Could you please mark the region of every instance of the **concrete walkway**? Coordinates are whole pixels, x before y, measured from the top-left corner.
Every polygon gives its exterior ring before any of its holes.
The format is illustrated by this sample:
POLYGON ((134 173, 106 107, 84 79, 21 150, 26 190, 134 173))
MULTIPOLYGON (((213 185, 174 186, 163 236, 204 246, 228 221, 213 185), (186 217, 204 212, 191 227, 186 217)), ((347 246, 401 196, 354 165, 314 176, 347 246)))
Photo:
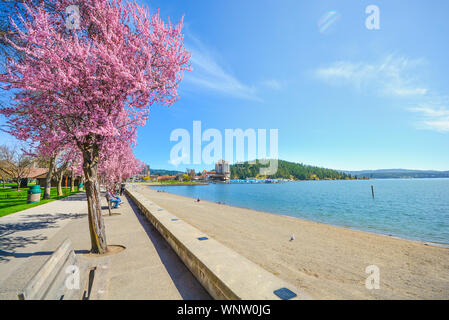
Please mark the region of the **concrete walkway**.
POLYGON ((123 195, 124 205, 112 211, 121 215, 107 216, 107 210, 103 210, 108 244, 126 246, 125 251, 103 258, 87 258, 90 245, 87 217, 87 206, 84 193, 46 204, 0 218, 0 300, 9 299, 17 299, 17 295, 40 267, 66 238, 71 238, 76 254, 82 259, 90 259, 95 263, 100 261, 108 266, 103 272, 101 292, 92 293, 98 299, 210 299, 209 295, 197 281, 166 242, 146 219, 140 213, 138 209, 123 195))

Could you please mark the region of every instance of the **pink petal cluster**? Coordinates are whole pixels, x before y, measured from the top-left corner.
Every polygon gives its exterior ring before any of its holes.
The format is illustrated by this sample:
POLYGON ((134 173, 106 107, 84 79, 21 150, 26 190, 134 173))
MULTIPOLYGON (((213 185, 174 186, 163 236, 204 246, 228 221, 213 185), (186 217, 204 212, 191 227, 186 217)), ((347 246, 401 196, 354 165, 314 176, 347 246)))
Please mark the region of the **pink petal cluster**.
POLYGON ((134 157, 131 147, 126 146, 124 147, 115 149, 115 152, 109 153, 102 153, 103 156, 100 160, 99 170, 98 173, 103 183, 109 190, 113 190, 117 189, 119 183, 120 183, 131 177, 135 176, 143 170, 145 164, 134 157))
POLYGON ((31 2, 26 6, 28 14, 24 17, 20 16, 21 26, 15 27, 23 46, 10 43, 24 54, 22 59, 9 61, 6 72, 0 75, 3 88, 15 91, 14 105, 2 108, 0 112, 8 117, 8 123, 12 128, 9 132, 21 140, 30 140, 38 144, 45 143, 47 149, 58 148, 71 144, 96 143, 101 147, 105 137, 114 137, 126 134, 127 143, 134 144, 136 139, 136 127, 146 124, 150 106, 156 103, 171 105, 178 99, 177 90, 183 71, 190 70, 189 60, 190 55, 183 46, 182 21, 175 26, 163 22, 158 14, 150 15, 147 10, 132 2, 124 4, 118 0, 95 0, 73 1, 55 1, 55 7, 61 9, 54 12, 47 12, 43 6, 35 5, 31 2), (73 3, 80 6, 80 29, 68 30, 65 25, 64 9, 73 3))

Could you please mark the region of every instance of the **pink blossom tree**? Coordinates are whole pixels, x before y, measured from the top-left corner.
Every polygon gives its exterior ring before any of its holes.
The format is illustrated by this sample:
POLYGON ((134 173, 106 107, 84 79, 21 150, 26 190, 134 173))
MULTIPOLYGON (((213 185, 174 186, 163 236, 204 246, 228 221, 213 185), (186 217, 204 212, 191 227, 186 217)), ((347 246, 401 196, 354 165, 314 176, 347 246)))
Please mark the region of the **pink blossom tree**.
MULTIPOLYGON (((107 192, 116 190, 119 186, 119 184, 124 182, 127 179, 137 174, 143 170, 145 164, 136 158, 132 152, 132 148, 128 145, 124 144, 118 144, 114 150, 114 152, 101 152, 101 155, 98 172, 103 185, 107 188, 107 192)), ((110 202, 108 204, 109 215, 112 215, 110 202)), ((108 202, 110 199, 109 195, 105 195, 108 202)))
POLYGON ((140 160, 136 159, 130 146, 124 145, 122 147, 115 149, 115 152, 109 153, 103 153, 104 156, 100 159, 99 174, 102 178, 106 187, 110 190, 114 190, 117 185, 118 184, 135 175, 142 171, 144 164, 140 160))
POLYGON ((78 151, 78 155, 73 158, 69 165, 69 169, 71 174, 71 181, 70 192, 72 193, 76 191, 75 186, 75 182, 77 177, 81 178, 83 174, 82 163, 82 158, 80 153, 78 151))
POLYGON ((56 148, 75 144, 82 155, 82 162, 88 206, 88 215, 91 240, 91 252, 104 254, 107 250, 105 229, 101 213, 99 185, 97 175, 100 158, 100 150, 108 150, 117 136, 122 143, 133 145, 136 141, 136 128, 145 124, 151 106, 156 103, 170 105, 178 99, 177 89, 184 70, 190 70, 190 55, 183 46, 182 21, 174 26, 170 23, 164 23, 158 14, 149 14, 148 10, 132 2, 123 3, 119 0, 90 0, 78 1, 63 0, 55 2, 55 11, 47 11, 43 5, 26 4, 27 16, 19 16, 20 28, 11 20, 20 41, 10 42, 11 46, 23 53, 20 59, 9 59, 6 72, 0 75, 4 90, 13 90, 15 103, 0 110, 8 119, 11 134, 22 140, 31 140, 38 144, 45 143, 56 148), (80 17, 77 27, 72 29, 66 27, 65 10, 70 5, 78 5, 80 17))

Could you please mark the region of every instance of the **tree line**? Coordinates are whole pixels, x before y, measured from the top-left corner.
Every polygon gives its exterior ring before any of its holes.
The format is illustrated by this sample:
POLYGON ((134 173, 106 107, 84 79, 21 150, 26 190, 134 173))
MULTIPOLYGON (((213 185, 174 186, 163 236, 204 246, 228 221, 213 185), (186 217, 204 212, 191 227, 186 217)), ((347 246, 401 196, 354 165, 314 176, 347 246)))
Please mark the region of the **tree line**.
POLYGON ((300 163, 295 163, 282 160, 278 160, 278 168, 275 174, 267 176, 260 176, 260 168, 266 167, 269 165, 262 164, 258 159, 254 163, 246 161, 246 162, 234 164, 230 166, 231 175, 231 179, 262 178, 282 179, 303 180, 333 180, 356 179, 349 174, 330 169, 314 166, 307 165, 300 163))

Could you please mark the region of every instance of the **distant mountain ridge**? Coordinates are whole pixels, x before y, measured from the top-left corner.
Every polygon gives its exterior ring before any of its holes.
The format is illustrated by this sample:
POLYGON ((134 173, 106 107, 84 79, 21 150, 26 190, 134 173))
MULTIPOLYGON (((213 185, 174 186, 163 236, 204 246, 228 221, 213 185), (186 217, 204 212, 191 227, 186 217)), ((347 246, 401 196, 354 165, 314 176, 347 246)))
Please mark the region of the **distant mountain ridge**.
POLYGON ((401 178, 449 178, 449 171, 423 170, 397 169, 380 169, 376 170, 371 170, 349 171, 340 171, 349 174, 358 178, 373 178, 378 179, 401 178))
MULTIPOLYGON (((324 179, 328 178, 333 179, 340 179, 355 178, 364 179, 368 178, 377 179, 412 178, 449 178, 449 171, 425 170, 395 169, 360 170, 359 171, 339 170, 328 169, 306 165, 299 163, 295 163, 279 160, 281 164, 278 173, 269 177, 284 178, 293 178, 301 180, 315 178, 324 179)), ((232 178, 242 178, 258 176, 259 169, 263 166, 258 163, 253 165, 239 163, 231 165, 231 174, 232 178)), ((153 175, 177 175, 183 171, 160 169, 151 169, 150 172, 153 175)))

